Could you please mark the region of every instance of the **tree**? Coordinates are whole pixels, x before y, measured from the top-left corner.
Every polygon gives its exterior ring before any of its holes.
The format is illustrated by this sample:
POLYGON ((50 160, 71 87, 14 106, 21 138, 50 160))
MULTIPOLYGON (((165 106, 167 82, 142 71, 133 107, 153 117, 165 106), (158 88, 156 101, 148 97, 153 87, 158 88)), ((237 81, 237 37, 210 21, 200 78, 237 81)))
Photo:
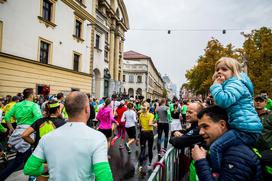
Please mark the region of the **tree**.
POLYGON ((238 53, 234 50, 234 47, 230 44, 228 44, 225 48, 217 39, 213 39, 208 42, 204 55, 200 56, 197 62, 199 62, 193 68, 187 71, 185 76, 188 80, 188 86, 196 95, 200 94, 204 97, 206 97, 208 93, 210 87, 212 83, 212 75, 214 74, 214 70, 215 62, 220 59, 220 58, 225 56, 230 57, 237 58, 239 57, 238 53))
POLYGON ((251 79, 254 85, 255 91, 255 93, 259 94, 261 90, 266 90, 271 97, 272 93, 272 88, 271 90, 272 82, 272 34, 271 29, 270 29, 266 27, 263 27, 258 30, 253 30, 250 34, 246 34, 244 35, 246 39, 243 45, 243 51, 244 55, 248 62, 248 72, 251 79))
POLYGON ((163 98, 167 98, 167 91, 164 87, 162 95, 163 98))

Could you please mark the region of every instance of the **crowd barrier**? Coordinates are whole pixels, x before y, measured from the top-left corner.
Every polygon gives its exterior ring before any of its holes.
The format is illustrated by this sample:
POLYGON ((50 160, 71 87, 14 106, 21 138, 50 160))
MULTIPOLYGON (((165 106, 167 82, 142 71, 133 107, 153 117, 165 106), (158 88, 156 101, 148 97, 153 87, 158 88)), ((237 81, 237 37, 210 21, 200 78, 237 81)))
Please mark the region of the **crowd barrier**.
MULTIPOLYGON (((160 161, 154 164, 154 168, 155 167, 153 171, 148 179, 148 181, 171 181, 188 180, 188 170, 185 169, 187 173, 183 175, 182 171, 184 164, 187 164, 184 158, 184 152, 173 147, 168 150, 167 151, 160 161)), ((187 154, 187 160, 189 160, 190 155, 187 154)))

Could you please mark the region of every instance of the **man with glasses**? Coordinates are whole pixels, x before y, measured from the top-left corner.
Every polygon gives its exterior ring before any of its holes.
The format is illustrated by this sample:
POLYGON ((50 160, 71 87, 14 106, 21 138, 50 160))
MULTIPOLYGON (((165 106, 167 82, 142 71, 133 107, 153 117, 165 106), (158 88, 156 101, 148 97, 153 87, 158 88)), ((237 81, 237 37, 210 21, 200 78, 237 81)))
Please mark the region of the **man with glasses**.
POLYGON ((262 135, 259 140, 258 142, 262 149, 268 148, 272 148, 272 114, 270 110, 265 109, 265 107, 267 103, 267 99, 265 96, 259 95, 255 97, 254 101, 254 105, 260 119, 263 125, 263 128, 262 135))
POLYGON ((271 157, 272 153, 272 115, 271 111, 270 111, 265 108, 267 104, 267 97, 261 94, 261 95, 256 96, 254 100, 254 105, 263 126, 263 131, 256 144, 254 150, 260 158, 264 167, 263 173, 263 177, 267 179, 264 180, 271 180, 272 178, 272 161, 271 157))

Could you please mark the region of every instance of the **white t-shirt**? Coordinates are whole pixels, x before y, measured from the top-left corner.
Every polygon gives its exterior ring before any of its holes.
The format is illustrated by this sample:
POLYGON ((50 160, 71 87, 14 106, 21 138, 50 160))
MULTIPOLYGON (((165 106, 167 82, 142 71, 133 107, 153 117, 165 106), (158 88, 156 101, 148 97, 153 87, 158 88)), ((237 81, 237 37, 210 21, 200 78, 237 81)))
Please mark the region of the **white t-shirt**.
POLYGON ((135 111, 131 110, 128 110, 124 112, 122 117, 121 120, 122 122, 126 121, 125 127, 127 128, 135 126, 136 121, 137 123, 136 115, 135 111))
POLYGON ((95 180, 92 171, 92 166, 97 163, 104 162, 108 162, 107 153, 107 144, 106 137, 102 133, 90 128, 85 124, 81 122, 67 122, 66 124, 51 132, 41 138, 38 145, 33 153, 33 155, 47 162, 49 169, 49 181, 67 181, 65 180, 73 181, 77 181, 82 180, 86 181, 95 180))

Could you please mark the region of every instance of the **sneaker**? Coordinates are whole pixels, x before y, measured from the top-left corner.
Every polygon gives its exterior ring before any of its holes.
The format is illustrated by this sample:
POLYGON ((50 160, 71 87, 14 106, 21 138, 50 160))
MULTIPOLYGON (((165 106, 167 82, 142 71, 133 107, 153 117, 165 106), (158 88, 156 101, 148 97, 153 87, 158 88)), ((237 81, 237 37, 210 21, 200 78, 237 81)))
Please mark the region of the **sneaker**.
POLYGON ((118 138, 116 135, 112 140, 111 142, 111 146, 114 146, 115 142, 118 138))
POLYGON ((130 147, 126 141, 125 145, 126 149, 128 152, 129 153, 131 153, 132 152, 130 147))
POLYGON ((142 173, 143 169, 142 165, 141 167, 140 165, 138 169, 139 173, 142 173))

